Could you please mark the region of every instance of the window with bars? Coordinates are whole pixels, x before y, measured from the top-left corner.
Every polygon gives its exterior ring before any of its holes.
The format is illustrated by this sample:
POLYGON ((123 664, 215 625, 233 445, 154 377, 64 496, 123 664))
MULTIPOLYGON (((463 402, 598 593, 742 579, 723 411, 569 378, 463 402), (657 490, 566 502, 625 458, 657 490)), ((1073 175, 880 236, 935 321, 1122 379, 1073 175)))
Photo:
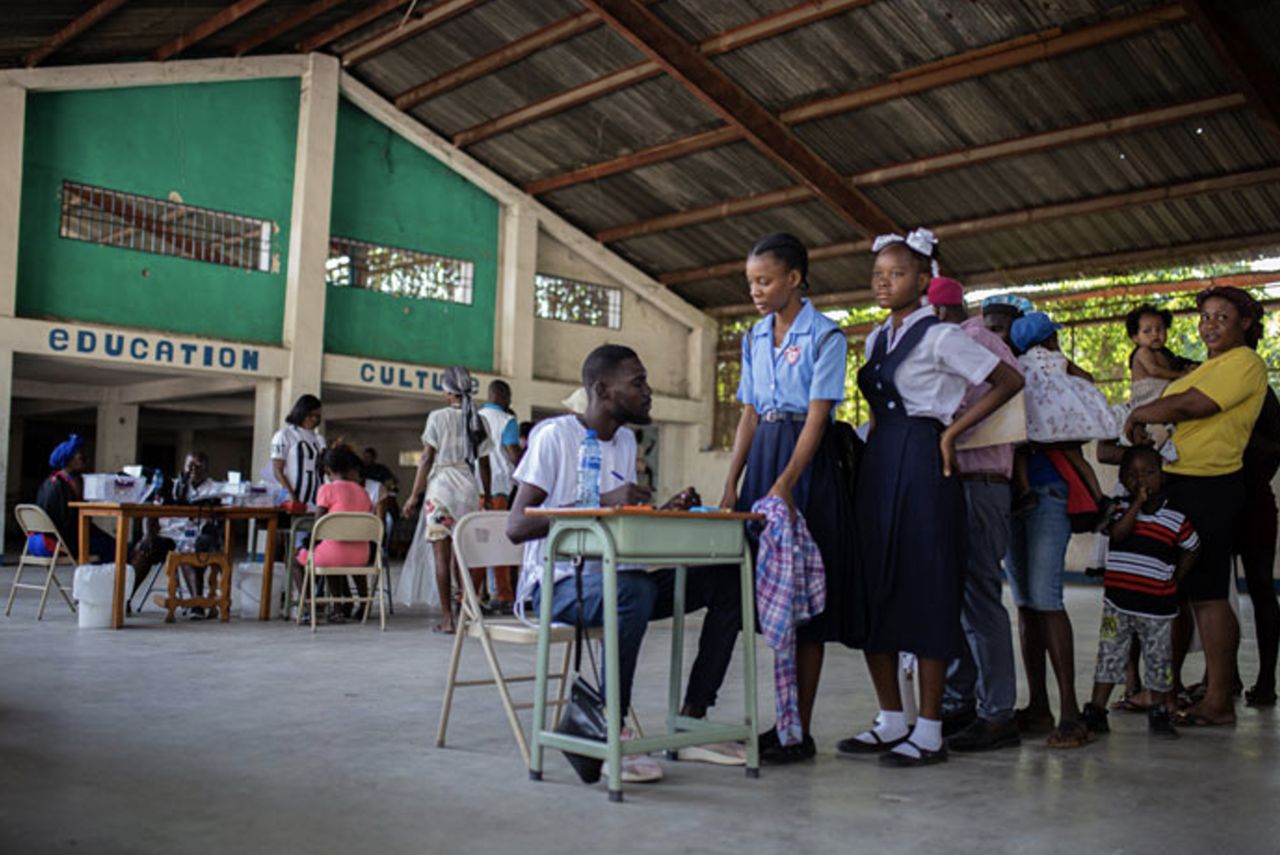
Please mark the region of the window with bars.
POLYGON ((622 300, 622 289, 542 274, 535 274, 535 313, 538 318, 616 329, 621 328, 622 300))
POLYGON ((363 288, 396 296, 471 304, 473 296, 474 264, 469 261, 338 237, 331 237, 329 255, 326 265, 326 283, 338 287, 363 288))
POLYGON ((64 180, 61 191, 60 237, 222 265, 253 271, 269 272, 273 269, 272 238, 275 226, 271 221, 64 180))

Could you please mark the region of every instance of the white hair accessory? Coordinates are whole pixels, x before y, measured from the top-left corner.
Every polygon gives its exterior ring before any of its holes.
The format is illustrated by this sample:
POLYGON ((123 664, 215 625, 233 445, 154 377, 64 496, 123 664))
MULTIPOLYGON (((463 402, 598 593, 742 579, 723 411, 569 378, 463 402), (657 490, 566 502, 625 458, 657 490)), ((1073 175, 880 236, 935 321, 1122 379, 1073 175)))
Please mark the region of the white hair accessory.
POLYGON ((873 253, 877 254, 885 248, 893 244, 902 243, 915 252, 929 259, 930 263, 932 276, 936 277, 940 275, 940 270, 935 255, 938 239, 931 230, 922 227, 913 230, 904 237, 897 234, 886 234, 878 236, 874 239, 871 248, 873 253))

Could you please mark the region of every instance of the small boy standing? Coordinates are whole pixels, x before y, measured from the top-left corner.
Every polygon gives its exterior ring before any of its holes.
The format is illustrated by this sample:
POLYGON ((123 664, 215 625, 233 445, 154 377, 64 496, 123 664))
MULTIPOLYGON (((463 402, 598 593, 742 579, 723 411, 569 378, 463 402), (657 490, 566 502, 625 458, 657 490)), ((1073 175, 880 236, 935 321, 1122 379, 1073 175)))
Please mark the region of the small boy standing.
POLYGON ((1130 645, 1136 633, 1140 643, 1146 684, 1154 701, 1148 711, 1149 733, 1164 738, 1178 738, 1168 707, 1172 683, 1171 625, 1178 611, 1177 583, 1195 563, 1200 541, 1185 514, 1170 505, 1163 492, 1162 460, 1156 451, 1147 445, 1127 448, 1120 464, 1120 480, 1130 495, 1114 508, 1104 582, 1105 589, 1097 665, 1091 701, 1081 714, 1091 733, 1108 733, 1107 706, 1114 684, 1124 680, 1130 645))

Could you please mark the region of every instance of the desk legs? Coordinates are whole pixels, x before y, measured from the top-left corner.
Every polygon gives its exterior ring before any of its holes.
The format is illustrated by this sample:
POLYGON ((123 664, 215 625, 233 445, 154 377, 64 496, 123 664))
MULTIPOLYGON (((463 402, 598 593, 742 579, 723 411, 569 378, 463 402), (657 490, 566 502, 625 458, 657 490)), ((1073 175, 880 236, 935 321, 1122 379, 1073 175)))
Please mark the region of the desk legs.
MULTIPOLYGON (((687 572, 686 566, 676 566, 673 590, 673 612, 671 660, 670 664, 667 721, 667 735, 676 734, 679 710, 682 670, 683 636, 685 620, 685 607, 687 572)), ((666 753, 669 759, 677 759, 678 751, 670 750, 666 753)))
MULTIPOLYGON (((548 677, 554 584, 553 559, 547 558, 544 563, 540 586, 539 619, 539 630, 535 676, 535 688, 529 775, 531 780, 541 780, 543 755, 542 734, 546 727, 546 698, 548 677)), ((554 538, 548 546, 555 547, 554 538)), ((549 555, 554 555, 554 551, 548 548, 549 555)))
MULTIPOLYGON (((264 621, 269 620, 271 601, 274 564, 274 556, 278 523, 276 514, 272 514, 268 519, 268 525, 266 543, 264 553, 264 562, 260 600, 259 620, 264 621)), ((289 575, 290 571, 292 543, 285 549, 285 573, 289 575)), ((284 584, 288 585, 289 581, 287 575, 284 584)), ((251 552, 253 544, 249 545, 251 552)))
POLYGON ((125 571, 128 555, 128 528, 126 516, 123 512, 116 516, 115 569, 115 575, 112 608, 112 627, 119 630, 124 624, 125 571))
MULTIPOLYGON (((88 515, 81 509, 78 516, 78 564, 83 565, 88 564, 90 555, 89 534, 90 519, 88 515)), ((105 558, 105 556, 100 556, 100 558, 105 558)))
POLYGON ((740 573, 742 600, 742 629, 744 669, 745 709, 750 732, 747 742, 746 775, 752 778, 759 778, 759 756, 758 739, 759 729, 756 685, 757 667, 756 661, 754 583, 752 560, 748 551, 742 556, 740 573))
POLYGON ((611 548, 603 558, 603 571, 605 694, 607 729, 608 792, 610 801, 622 802, 621 725, 623 714, 620 699, 620 677, 618 627, 618 593, 616 561, 611 548))

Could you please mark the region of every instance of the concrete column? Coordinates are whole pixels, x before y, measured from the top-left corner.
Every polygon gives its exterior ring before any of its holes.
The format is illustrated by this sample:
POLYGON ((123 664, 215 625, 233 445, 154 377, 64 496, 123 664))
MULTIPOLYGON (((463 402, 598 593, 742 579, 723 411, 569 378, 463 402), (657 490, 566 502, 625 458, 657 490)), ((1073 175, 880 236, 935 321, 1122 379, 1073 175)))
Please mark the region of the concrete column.
MULTIPOLYGON (((0 85, 0 317, 13 317, 15 313, 17 282, 17 265, 18 259, 26 90, 14 86, 0 85)), ((4 387, 11 388, 7 380, 4 387)))
POLYGON ((718 341, 718 325, 712 320, 706 317, 702 325, 690 331, 688 338, 689 345, 688 378, 688 397, 700 403, 703 414, 697 429, 690 438, 698 449, 706 449, 710 446, 712 426, 714 422, 715 401, 716 356, 718 341))
POLYGON ((123 466, 137 463, 138 417, 139 406, 135 404, 125 404, 115 401, 109 401, 98 405, 97 412, 95 455, 92 471, 103 472, 116 472, 123 466))
POLYGON ((7 503, 8 487, 10 479, 9 465, 10 459, 10 425, 12 408, 13 368, 13 350, 6 348, 0 348, 0 391, 0 431, 0 555, 3 555, 5 530, 9 515, 9 509, 7 503))
POLYGON ((289 369, 282 392, 283 399, 291 404, 300 394, 320 394, 324 345, 323 336, 325 313, 325 265, 327 261, 339 91, 339 62, 335 57, 313 53, 308 56, 308 69, 302 78, 287 270, 284 322, 282 333, 283 344, 289 351, 289 369))
POLYGON ((279 410, 281 382, 271 379, 257 381, 255 388, 252 450, 252 472, 246 473, 244 477, 251 481, 259 479, 270 461, 270 438, 283 420, 279 410))
POLYGON ((538 218, 535 210, 525 205, 509 205, 503 211, 501 258, 497 318, 497 363, 500 373, 514 381, 518 412, 521 381, 532 380, 534 356, 534 277, 537 266, 538 218))

